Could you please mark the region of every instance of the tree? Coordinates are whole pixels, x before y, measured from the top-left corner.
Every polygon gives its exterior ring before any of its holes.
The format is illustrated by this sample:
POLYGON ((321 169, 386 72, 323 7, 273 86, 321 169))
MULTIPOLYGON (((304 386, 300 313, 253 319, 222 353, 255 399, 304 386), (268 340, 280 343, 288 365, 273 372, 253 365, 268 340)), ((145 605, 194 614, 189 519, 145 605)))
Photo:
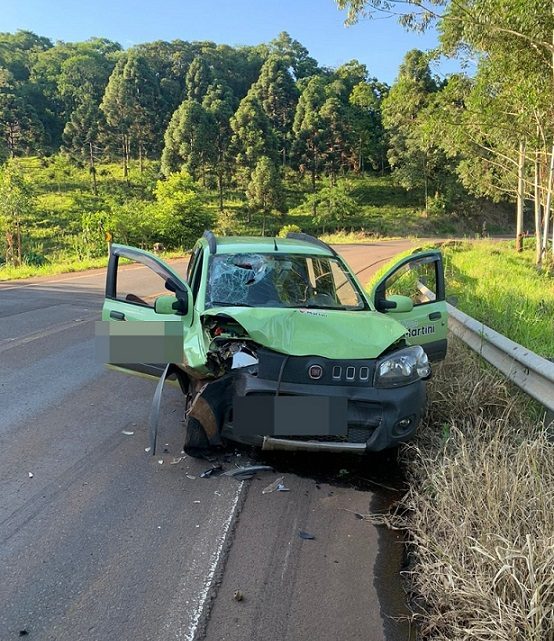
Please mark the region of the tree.
POLYGON ((386 163, 386 155, 388 143, 382 120, 382 102, 390 87, 374 78, 358 83, 353 88, 349 96, 351 128, 356 141, 357 157, 355 167, 358 171, 363 170, 366 166, 370 166, 375 170, 384 171, 386 163))
POLYGON ((186 95, 189 100, 193 100, 200 103, 203 99, 212 81, 212 74, 209 66, 206 60, 201 56, 196 56, 189 67, 186 76, 186 95))
MULTIPOLYGON (((477 61, 477 80, 467 101, 473 105, 469 115, 462 114, 461 119, 470 148, 475 153, 459 160, 459 170, 466 173, 466 184, 472 192, 489 182, 489 186, 512 194, 517 203, 517 248, 521 248, 523 200, 526 192, 534 201, 537 262, 541 262, 546 250, 553 190, 554 140, 552 106, 554 102, 554 13, 551 2, 544 0, 517 3, 500 0, 462 0, 458 2, 443 0, 411 0, 406 3, 395 0, 336 0, 339 7, 349 9, 349 21, 353 22, 361 15, 371 15, 384 11, 396 14, 406 27, 423 29, 432 21, 437 21, 441 39, 441 52, 450 55, 462 54, 477 61), (528 181, 526 167, 531 167, 534 175, 532 181, 528 181), (513 186, 507 188, 506 180, 513 186)), ((463 140, 464 133, 452 135, 463 140)), ((553 252, 554 256, 554 226, 553 222, 553 252)))
POLYGON ((131 52, 120 58, 111 75, 103 97, 101 108, 105 114, 107 122, 120 137, 123 154, 124 177, 127 177, 129 161, 131 154, 131 144, 135 143, 138 150, 141 172, 143 168, 143 157, 155 148, 157 140, 160 136, 157 114, 157 108, 160 98, 158 82, 148 65, 145 59, 136 53, 131 52))
POLYGON ((316 178, 320 169, 322 156, 325 152, 325 123, 320 112, 327 98, 326 93, 327 80, 321 77, 315 76, 308 80, 301 94, 297 106, 293 126, 294 139, 292 151, 295 164, 301 172, 308 171, 311 176, 312 191, 316 190, 316 178))
POLYGON ((96 166, 96 158, 100 150, 98 143, 100 132, 105 126, 105 120, 97 102, 86 93, 72 114, 70 120, 66 123, 63 134, 64 147, 70 154, 88 162, 93 194, 97 195, 96 166))
POLYGON ((205 171, 210 155, 214 153, 213 144, 213 127, 214 123, 210 115, 203 106, 194 100, 185 99, 173 115, 165 134, 165 145, 161 160, 162 172, 166 175, 184 168, 191 175, 193 180, 197 179, 199 170, 205 171))
POLYGON ((277 155, 277 141, 275 133, 259 99, 254 86, 241 101, 230 122, 233 132, 232 147, 236 154, 239 177, 245 185, 249 182, 250 174, 262 156, 266 156, 275 162, 277 155))
POLYGON ((27 220, 32 216, 34 209, 34 202, 30 185, 23 175, 20 168, 14 160, 7 162, 0 172, 0 228, 3 233, 5 245, 5 262, 10 265, 17 266, 22 265, 22 238, 25 231, 24 227, 27 220))
POLYGON ((250 202, 253 207, 261 209, 262 213, 262 236, 265 235, 266 223, 266 217, 269 212, 280 207, 282 199, 282 187, 279 173, 274 163, 271 159, 266 156, 262 156, 258 161, 255 168, 252 173, 251 177, 247 190, 247 195, 250 202))
POLYGON ((218 83, 209 87, 202 104, 210 120, 210 138, 211 152, 208 157, 211 171, 216 176, 219 196, 219 209, 223 212, 223 203, 224 183, 229 181, 232 167, 232 159, 229 149, 232 133, 230 120, 234 112, 234 99, 229 86, 218 83))
POLYGON ((272 40, 269 44, 269 52, 278 54, 278 56, 286 60, 288 64, 292 69, 296 80, 309 77, 315 75, 319 72, 317 62, 314 58, 310 57, 307 49, 296 40, 292 39, 290 35, 286 32, 281 32, 276 39, 272 40))
POLYGON ((431 186, 438 188, 435 180, 437 168, 440 164, 438 149, 430 138, 424 136, 418 122, 418 117, 429 105, 432 94, 439 89, 431 75, 426 55, 418 50, 411 50, 406 55, 400 68, 398 77, 382 104, 383 123, 390 136, 390 144, 388 158, 398 183, 407 189, 423 187, 425 195, 425 209, 429 204, 429 191, 431 186))
POLYGON ((347 101, 354 87, 359 84, 366 82, 368 75, 367 66, 354 59, 338 67, 334 72, 334 76, 339 82, 338 86, 341 96, 344 101, 347 101))
POLYGON ((278 148, 281 155, 283 165, 285 165, 290 146, 290 136, 296 104, 298 99, 298 91, 289 72, 287 63, 285 59, 276 55, 271 55, 263 65, 258 79, 254 86, 256 94, 267 116, 276 135, 278 148))
POLYGON ((44 138, 44 128, 32 106, 25 98, 20 87, 9 70, 0 67, 0 156, 8 156, 12 158, 18 155, 28 154, 32 151, 42 149, 44 138))
POLYGON ((330 96, 321 107, 320 115, 323 123, 323 166, 326 172, 331 178, 331 184, 335 186, 338 173, 348 165, 352 156, 352 135, 349 126, 347 108, 336 96, 330 96))

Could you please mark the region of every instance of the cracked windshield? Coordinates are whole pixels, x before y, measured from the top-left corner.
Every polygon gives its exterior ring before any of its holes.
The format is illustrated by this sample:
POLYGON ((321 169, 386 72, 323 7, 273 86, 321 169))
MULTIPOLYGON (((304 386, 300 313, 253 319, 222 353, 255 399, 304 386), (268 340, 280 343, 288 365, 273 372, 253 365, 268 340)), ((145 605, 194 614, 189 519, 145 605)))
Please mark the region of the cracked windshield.
POLYGON ((223 305, 232 306, 303 307, 331 309, 363 310, 366 306, 351 278, 336 259, 297 255, 241 254, 219 255, 212 258, 208 283, 206 306, 210 307, 223 305))

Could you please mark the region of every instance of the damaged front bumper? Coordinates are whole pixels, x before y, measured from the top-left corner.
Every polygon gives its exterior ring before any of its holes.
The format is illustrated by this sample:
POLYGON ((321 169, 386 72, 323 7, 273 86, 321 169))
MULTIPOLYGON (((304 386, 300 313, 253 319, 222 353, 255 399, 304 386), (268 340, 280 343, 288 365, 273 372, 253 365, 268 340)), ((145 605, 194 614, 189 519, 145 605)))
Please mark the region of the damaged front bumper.
POLYGON ((233 372, 233 394, 235 398, 254 397, 309 397, 322 399, 346 399, 346 428, 343 434, 338 435, 326 433, 320 436, 313 436, 313 428, 306 433, 298 432, 284 435, 282 429, 279 434, 267 433, 264 429, 264 418, 260 416, 260 431, 255 435, 242 433, 234 427, 232 408, 228 413, 222 431, 222 436, 240 442, 259 445, 265 450, 275 450, 364 453, 370 451, 380 451, 411 439, 419 424, 426 400, 425 382, 418 381, 402 387, 387 389, 372 387, 370 383, 364 386, 340 385, 302 384, 295 382, 278 382, 274 380, 261 378, 254 372, 244 369, 233 372))

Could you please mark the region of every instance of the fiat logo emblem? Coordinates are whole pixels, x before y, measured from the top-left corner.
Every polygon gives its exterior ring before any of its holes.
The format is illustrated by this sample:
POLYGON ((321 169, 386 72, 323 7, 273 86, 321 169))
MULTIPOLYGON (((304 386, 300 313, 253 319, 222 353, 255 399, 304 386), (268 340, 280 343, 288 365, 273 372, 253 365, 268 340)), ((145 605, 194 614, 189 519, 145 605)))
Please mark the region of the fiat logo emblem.
POLYGON ((316 380, 320 379, 322 377, 323 373, 323 368, 319 365, 313 365, 309 367, 308 373, 310 378, 316 380))

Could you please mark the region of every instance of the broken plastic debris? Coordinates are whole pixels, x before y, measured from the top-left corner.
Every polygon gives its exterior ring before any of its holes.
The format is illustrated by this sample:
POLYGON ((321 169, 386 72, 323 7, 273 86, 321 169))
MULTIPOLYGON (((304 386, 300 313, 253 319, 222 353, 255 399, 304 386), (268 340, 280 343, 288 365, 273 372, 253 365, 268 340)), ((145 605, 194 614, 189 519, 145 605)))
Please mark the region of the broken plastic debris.
POLYGON ((34 476, 35 475, 31 472, 28 472, 28 474, 29 478, 33 478, 34 476))
POLYGON ((277 490, 279 492, 286 492, 291 491, 282 483, 278 485, 277 490))
POLYGON ((195 480, 196 478, 197 477, 189 474, 186 474, 186 477, 191 480, 195 480))
POLYGON ((218 464, 207 470, 206 470, 200 474, 200 478, 206 478, 219 475, 223 473, 223 469, 221 464, 218 464))
POLYGON ((300 538, 304 539, 305 540, 315 540, 316 537, 312 534, 305 531, 299 530, 298 534, 300 538))
POLYGON ((179 463, 186 457, 182 456, 179 456, 181 457, 176 457, 171 461, 169 463, 170 465, 174 465, 179 463))
POLYGON ((267 471, 273 471, 272 467, 265 465, 253 465, 251 466, 239 467, 233 470, 226 471, 222 474, 226 476, 231 476, 240 480, 242 480, 246 477, 250 478, 258 472, 267 471))
POLYGON ((132 431, 122 430, 122 434, 127 435, 129 436, 134 435, 134 431, 132 431))
POLYGON ((237 602, 243 601, 244 597, 241 591, 240 590, 236 590, 234 593, 233 597, 235 601, 239 601, 237 602))
POLYGON ((158 464, 161 464, 159 465, 163 464, 164 460, 163 462, 163 459, 159 459, 158 462, 158 464))
POLYGON ((272 493, 273 492, 277 490, 278 490, 279 486, 283 486, 284 487, 282 483, 284 476, 283 478, 282 476, 278 478, 273 482, 262 490, 262 494, 272 493))
POLYGON ((200 504, 200 500, 194 500, 193 503, 196 504, 200 504))
POLYGON ((144 448, 145 453, 146 452, 149 452, 151 449, 151 447, 148 447, 144 448))

